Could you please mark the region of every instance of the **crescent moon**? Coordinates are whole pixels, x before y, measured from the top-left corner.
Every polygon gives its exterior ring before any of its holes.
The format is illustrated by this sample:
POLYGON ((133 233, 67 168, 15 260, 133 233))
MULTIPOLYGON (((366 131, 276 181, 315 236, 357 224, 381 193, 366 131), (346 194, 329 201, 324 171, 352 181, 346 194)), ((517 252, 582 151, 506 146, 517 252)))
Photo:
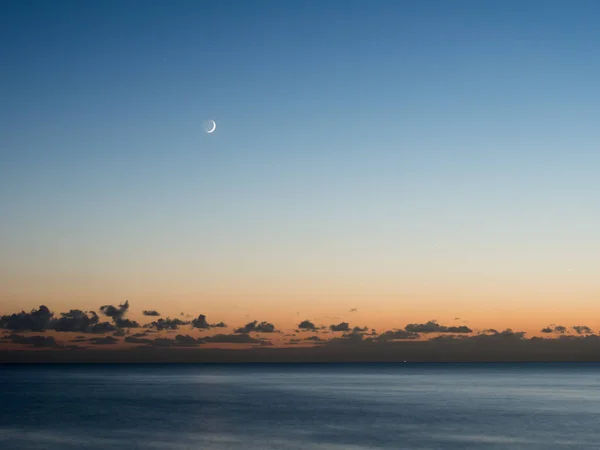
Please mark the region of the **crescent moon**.
POLYGON ((212 124, 212 129, 208 130, 207 129, 207 133, 213 133, 215 131, 216 127, 216 122, 213 120, 211 120, 212 124))

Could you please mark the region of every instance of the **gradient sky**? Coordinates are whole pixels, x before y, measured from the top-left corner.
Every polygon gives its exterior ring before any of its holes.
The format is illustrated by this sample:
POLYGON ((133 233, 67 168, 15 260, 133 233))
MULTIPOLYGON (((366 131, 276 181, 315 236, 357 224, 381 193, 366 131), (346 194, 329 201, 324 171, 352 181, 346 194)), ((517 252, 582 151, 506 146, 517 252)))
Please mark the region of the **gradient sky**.
POLYGON ((0 313, 8 313, 45 304, 57 311, 131 301, 130 317, 139 318, 142 309, 159 309, 163 314, 202 313, 237 326, 249 319, 268 320, 285 329, 303 318, 337 317, 380 329, 433 318, 447 323, 458 316, 479 327, 510 327, 534 331, 553 321, 600 327, 600 125, 600 28, 600 4, 595 1, 350 1, 57 1, 3 1, 0 16, 0 313), (219 124, 214 135, 205 134, 201 123, 212 118, 219 124))

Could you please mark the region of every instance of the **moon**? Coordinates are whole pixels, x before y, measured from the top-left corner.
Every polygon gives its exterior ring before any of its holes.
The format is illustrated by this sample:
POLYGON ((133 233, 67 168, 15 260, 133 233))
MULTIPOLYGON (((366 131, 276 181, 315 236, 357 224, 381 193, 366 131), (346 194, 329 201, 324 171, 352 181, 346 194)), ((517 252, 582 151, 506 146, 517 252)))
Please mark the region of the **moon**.
POLYGON ((206 130, 209 134, 214 132, 216 129, 216 123, 214 120, 210 120, 206 130))

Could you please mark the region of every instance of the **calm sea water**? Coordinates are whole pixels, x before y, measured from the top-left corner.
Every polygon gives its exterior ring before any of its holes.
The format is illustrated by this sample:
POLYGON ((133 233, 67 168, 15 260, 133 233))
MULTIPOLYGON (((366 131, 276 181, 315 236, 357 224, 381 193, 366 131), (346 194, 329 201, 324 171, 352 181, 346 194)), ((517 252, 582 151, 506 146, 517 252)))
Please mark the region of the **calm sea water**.
POLYGON ((411 449, 581 449, 600 448, 600 364, 357 364, 352 365, 112 365, 0 366, 0 449, 245 449, 411 449))

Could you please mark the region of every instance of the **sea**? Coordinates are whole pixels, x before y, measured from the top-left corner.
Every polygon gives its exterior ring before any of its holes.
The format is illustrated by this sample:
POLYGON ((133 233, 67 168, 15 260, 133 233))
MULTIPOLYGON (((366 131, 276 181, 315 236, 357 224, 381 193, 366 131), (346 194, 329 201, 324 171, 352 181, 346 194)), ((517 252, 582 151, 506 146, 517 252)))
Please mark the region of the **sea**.
POLYGON ((600 449, 600 364, 509 364, 503 363, 475 364, 402 363, 398 364, 250 364, 213 365, 209 364, 137 365, 0 365, 0 448, 7 450, 34 449, 203 449, 226 450, 311 449, 328 450, 401 449, 420 450, 443 449, 600 449))

